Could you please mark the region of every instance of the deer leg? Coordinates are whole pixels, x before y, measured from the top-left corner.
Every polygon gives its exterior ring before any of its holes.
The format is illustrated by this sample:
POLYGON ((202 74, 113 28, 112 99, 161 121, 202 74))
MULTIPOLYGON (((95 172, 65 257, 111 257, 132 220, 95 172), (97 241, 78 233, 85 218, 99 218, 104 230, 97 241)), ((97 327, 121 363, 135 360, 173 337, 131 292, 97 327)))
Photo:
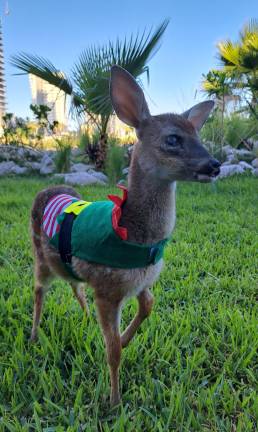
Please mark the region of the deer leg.
POLYGON ((150 315, 152 308, 154 300, 152 295, 149 289, 145 289, 137 296, 139 306, 137 314, 126 329, 121 336, 121 340, 122 348, 126 347, 135 334, 138 328, 145 319, 150 315))
POLYGON ((118 405, 120 401, 119 382, 119 368, 121 356, 121 343, 119 331, 120 311, 120 303, 112 303, 102 298, 96 298, 96 303, 98 310, 99 318, 102 329, 103 334, 105 341, 108 365, 109 365, 110 373, 111 390, 110 401, 111 406, 118 405))
POLYGON ((39 266, 36 262, 35 273, 35 277, 34 300, 34 306, 33 319, 33 323, 30 340, 33 342, 37 339, 37 332, 40 320, 45 292, 47 291, 48 285, 52 275, 48 267, 48 266, 40 264, 39 266))
POLYGON ((70 284, 73 290, 74 295, 78 301, 83 311, 87 314, 89 314, 89 310, 88 305, 86 299, 84 285, 83 283, 79 283, 71 282, 70 284))

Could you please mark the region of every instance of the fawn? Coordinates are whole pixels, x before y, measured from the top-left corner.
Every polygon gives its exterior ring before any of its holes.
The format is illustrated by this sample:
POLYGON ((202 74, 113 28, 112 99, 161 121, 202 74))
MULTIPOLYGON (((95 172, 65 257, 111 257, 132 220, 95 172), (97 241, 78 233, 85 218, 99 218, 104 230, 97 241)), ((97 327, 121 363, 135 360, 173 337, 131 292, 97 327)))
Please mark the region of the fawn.
MULTIPOLYGON (((126 230, 126 241, 148 251, 148 245, 155 245, 169 238, 174 228, 176 212, 175 208, 176 180, 209 182, 218 175, 220 163, 211 157, 200 141, 198 133, 212 110, 214 104, 211 100, 199 103, 181 115, 167 114, 151 116, 142 89, 131 75, 118 65, 111 68, 110 95, 113 107, 118 117, 127 124, 135 128, 139 141, 134 145, 128 180, 128 193, 121 202, 118 229, 126 230)), ((106 347, 108 365, 110 369, 111 391, 110 401, 112 406, 120 402, 119 383, 119 367, 122 348, 126 347, 143 321, 151 314, 153 299, 150 289, 160 274, 163 262, 162 258, 146 261, 140 266, 131 267, 115 266, 83 259, 70 253, 70 273, 65 266, 61 251, 51 244, 44 228, 45 211, 50 202, 61 196, 71 204, 68 197, 80 200, 80 196, 74 189, 64 186, 54 186, 39 192, 34 202, 31 217, 31 225, 35 259, 35 291, 33 325, 31 339, 36 340, 44 295, 52 278, 58 276, 69 282, 77 299, 83 310, 87 309, 83 283, 88 283, 94 290, 95 300, 106 347), (129 296, 137 296, 139 308, 136 315, 124 332, 120 335, 120 314, 123 303, 129 296)), ((86 213, 91 207, 88 202, 81 214, 86 213)), ((113 197, 115 202, 120 197, 113 197)), ((91 234, 86 232, 85 238, 91 234)))

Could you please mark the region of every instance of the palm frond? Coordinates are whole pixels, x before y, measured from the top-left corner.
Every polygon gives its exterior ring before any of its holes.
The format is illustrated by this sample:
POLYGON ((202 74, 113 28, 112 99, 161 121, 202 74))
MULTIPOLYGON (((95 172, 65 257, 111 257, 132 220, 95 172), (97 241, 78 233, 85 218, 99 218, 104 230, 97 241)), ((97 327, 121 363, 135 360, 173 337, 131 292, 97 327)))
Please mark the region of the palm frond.
POLYGON ((240 39, 242 44, 246 44, 244 43, 251 37, 249 36, 258 35, 258 19, 250 19, 243 27, 242 31, 240 31, 240 39))
POLYGON ((15 55, 11 57, 11 64, 17 68, 22 70, 24 73, 29 74, 35 75, 42 79, 59 88, 67 94, 71 95, 73 88, 70 80, 66 77, 64 73, 59 70, 48 60, 41 57, 37 55, 33 55, 24 53, 20 53, 22 54, 15 55))
POLYGON ((226 40, 226 41, 218 43, 218 47, 220 59, 224 66, 235 67, 240 66, 240 62, 239 55, 240 48, 238 44, 233 44, 230 40, 226 40))
POLYGON ((247 74, 255 72, 257 73, 258 67, 258 20, 253 19, 248 22, 244 27, 240 34, 239 42, 234 43, 229 40, 227 40, 218 44, 219 58, 225 70, 236 72, 240 74, 247 74))
POLYGON ((70 79, 62 72, 55 67, 49 60, 37 55, 23 53, 16 55, 11 57, 11 64, 15 67, 23 71, 24 74, 31 74, 36 76, 46 81, 50 84, 58 88, 66 94, 72 96, 71 111, 75 113, 77 117, 81 117, 82 109, 84 107, 84 103, 83 96, 79 93, 74 91, 73 86, 70 79))
POLYGON ((207 75, 203 74, 202 89, 209 97, 214 97, 219 99, 228 96, 232 95, 231 81, 228 73, 224 71, 218 70, 213 69, 206 74, 207 75))
POLYGON ((63 91, 67 94, 72 96, 72 103, 73 111, 79 117, 87 113, 89 117, 101 125, 106 126, 109 117, 112 112, 112 108, 109 96, 109 79, 111 66, 115 64, 119 65, 126 69, 136 78, 146 72, 148 80, 149 78, 149 72, 148 63, 159 48, 161 39, 170 21, 166 18, 153 33, 152 29, 148 32, 144 31, 140 36, 139 32, 135 37, 132 35, 122 41, 117 39, 115 43, 110 42, 100 47, 94 45, 83 51, 79 58, 78 62, 74 65, 72 72, 73 82, 55 67, 50 61, 39 56, 22 53, 12 57, 11 64, 25 73, 35 75, 39 77, 63 91))
POLYGON ((156 52, 157 52, 161 38, 164 33, 170 20, 164 20, 152 34, 151 30, 147 33, 144 31, 142 35, 137 34, 136 37, 125 38, 123 41, 117 39, 115 43, 110 42, 106 45, 99 47, 93 46, 84 51, 81 55, 73 70, 74 81, 84 96, 89 110, 95 114, 106 116, 112 114, 112 108, 109 96, 109 79, 110 69, 112 65, 116 64, 121 66, 130 72, 136 78, 142 74, 147 73, 149 78, 149 70, 147 64, 156 52))

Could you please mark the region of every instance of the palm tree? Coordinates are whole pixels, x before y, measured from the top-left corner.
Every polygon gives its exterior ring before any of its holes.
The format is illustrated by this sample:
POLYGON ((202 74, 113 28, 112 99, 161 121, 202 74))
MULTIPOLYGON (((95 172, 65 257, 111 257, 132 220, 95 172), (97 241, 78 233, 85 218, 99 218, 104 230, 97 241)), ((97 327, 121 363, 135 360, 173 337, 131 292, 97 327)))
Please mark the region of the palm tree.
POLYGON ((256 111, 258 100, 258 20, 250 20, 250 22, 244 26, 239 36, 239 41, 235 43, 230 40, 223 41, 218 44, 219 58, 223 66, 223 70, 229 74, 236 89, 240 89, 246 91, 251 97, 247 97, 246 100, 252 113, 257 117, 257 113, 256 111))
POLYGON ((91 46, 83 52, 73 67, 70 78, 66 76, 48 60, 36 55, 23 53, 13 56, 11 60, 12 65, 26 73, 35 75, 47 81, 72 97, 72 109, 75 110, 78 116, 87 116, 98 128, 100 135, 100 159, 105 159, 102 154, 105 153, 108 120, 113 111, 109 96, 109 75, 111 66, 115 64, 119 65, 126 69, 136 78, 146 73, 149 81, 149 70, 148 63, 153 56, 157 52, 161 38, 165 31, 170 20, 165 19, 157 28, 153 33, 151 30, 147 33, 144 31, 142 35, 138 34, 122 41, 118 38, 115 43, 110 42, 102 47, 91 46))
POLYGON ((230 81, 230 77, 228 72, 213 69, 206 74, 207 75, 203 74, 202 88, 206 95, 210 98, 216 99, 218 103, 221 113, 221 125, 223 131, 224 125, 224 118, 226 103, 227 101, 232 99, 233 95, 231 82, 230 81))

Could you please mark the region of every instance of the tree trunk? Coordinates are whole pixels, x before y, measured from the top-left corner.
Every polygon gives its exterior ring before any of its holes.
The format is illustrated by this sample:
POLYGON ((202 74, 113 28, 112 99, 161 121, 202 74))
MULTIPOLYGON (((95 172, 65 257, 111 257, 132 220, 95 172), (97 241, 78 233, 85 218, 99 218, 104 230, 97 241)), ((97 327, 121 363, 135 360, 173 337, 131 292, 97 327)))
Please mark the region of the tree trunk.
POLYGON ((96 157, 96 160, 95 164, 97 169, 103 169, 105 165, 107 153, 107 134, 105 133, 101 133, 98 145, 98 149, 96 157))
POLYGON ((107 128, 109 119, 109 115, 107 116, 101 116, 101 129, 99 143, 98 148, 95 165, 97 169, 102 169, 106 166, 105 165, 107 154, 107 128))

